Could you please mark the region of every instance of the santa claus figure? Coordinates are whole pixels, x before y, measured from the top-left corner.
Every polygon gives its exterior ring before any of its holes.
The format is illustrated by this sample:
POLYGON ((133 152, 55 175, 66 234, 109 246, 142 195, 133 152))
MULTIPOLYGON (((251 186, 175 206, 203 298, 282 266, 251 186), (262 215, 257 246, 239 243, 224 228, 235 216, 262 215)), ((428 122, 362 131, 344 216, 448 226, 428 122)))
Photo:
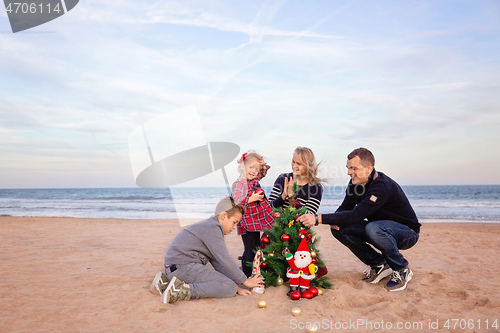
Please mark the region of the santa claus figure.
POLYGON ((308 289, 310 284, 311 280, 315 278, 315 274, 317 270, 317 266, 311 262, 312 260, 307 243, 306 238, 302 238, 298 248, 294 256, 288 251, 284 254, 290 267, 287 270, 287 276, 290 280, 290 290, 287 295, 290 296, 291 292, 300 288, 301 293, 308 289))

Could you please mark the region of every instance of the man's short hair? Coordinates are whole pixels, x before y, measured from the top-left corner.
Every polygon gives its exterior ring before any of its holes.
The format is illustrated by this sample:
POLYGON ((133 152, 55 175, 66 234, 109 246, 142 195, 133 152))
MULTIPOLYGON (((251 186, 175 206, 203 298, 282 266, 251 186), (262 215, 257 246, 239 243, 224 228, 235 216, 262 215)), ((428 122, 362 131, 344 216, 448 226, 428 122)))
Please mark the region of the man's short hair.
POLYGON ((357 156, 360 158, 361 164, 365 167, 369 164, 371 164, 374 168, 375 166, 375 160, 374 156, 371 151, 365 148, 361 147, 356 149, 355 149, 347 156, 348 160, 352 159, 357 156))

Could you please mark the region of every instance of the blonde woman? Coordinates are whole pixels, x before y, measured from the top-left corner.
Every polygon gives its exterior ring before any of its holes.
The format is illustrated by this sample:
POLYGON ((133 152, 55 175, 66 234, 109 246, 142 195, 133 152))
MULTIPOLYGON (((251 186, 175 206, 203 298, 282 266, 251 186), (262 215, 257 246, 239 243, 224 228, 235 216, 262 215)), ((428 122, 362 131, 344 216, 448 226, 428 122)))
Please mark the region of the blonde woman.
POLYGON ((294 152, 291 165, 293 172, 281 174, 276 180, 269 198, 272 208, 285 207, 289 207, 290 203, 289 200, 293 195, 293 184, 296 183, 299 187, 296 196, 295 205, 297 208, 306 206, 307 213, 316 214, 321 202, 323 192, 323 188, 321 184, 324 181, 317 176, 318 168, 314 154, 309 148, 303 147, 297 147, 294 152))

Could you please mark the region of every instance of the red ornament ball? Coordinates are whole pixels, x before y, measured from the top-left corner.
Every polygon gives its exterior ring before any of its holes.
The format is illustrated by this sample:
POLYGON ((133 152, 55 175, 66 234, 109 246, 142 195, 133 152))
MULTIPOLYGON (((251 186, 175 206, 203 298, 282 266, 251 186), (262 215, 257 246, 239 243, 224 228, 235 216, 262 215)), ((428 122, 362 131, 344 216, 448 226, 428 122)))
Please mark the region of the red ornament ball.
POLYGON ((302 298, 311 299, 314 297, 312 292, 308 290, 307 290, 303 292, 302 293, 302 298))
POLYGON ((301 293, 297 290, 293 291, 292 292, 290 295, 290 298, 295 301, 295 300, 299 300, 301 297, 301 293))
POLYGON ((262 237, 261 242, 265 244, 269 244, 270 243, 270 239, 267 237, 262 237))
POLYGON ((314 297, 318 296, 319 292, 317 288, 313 286, 310 286, 308 290, 312 293, 313 297, 314 297))
POLYGON ((312 238, 312 234, 307 234, 306 239, 307 237, 307 239, 309 242, 312 238))
POLYGON ((275 212, 273 215, 274 218, 278 218, 282 216, 281 215, 279 212, 275 212))
POLYGON ((281 240, 284 242, 285 242, 290 240, 290 236, 288 234, 284 234, 281 236, 281 240))
POLYGON ((312 258, 311 261, 312 263, 316 263, 317 262, 317 258, 312 258))
POLYGON ((267 265, 266 262, 262 261, 260 264, 260 268, 266 268, 267 265))

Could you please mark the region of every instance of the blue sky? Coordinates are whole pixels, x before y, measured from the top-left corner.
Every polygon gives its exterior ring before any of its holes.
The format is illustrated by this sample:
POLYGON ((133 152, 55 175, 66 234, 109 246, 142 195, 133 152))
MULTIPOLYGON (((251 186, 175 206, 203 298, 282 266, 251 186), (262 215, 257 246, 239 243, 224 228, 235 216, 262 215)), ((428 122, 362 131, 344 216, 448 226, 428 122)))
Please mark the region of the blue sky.
MULTIPOLYGON (((205 140, 235 142, 244 151, 252 148, 265 156, 273 170, 262 184, 270 185, 279 173, 288 171, 292 152, 296 146, 309 146, 322 162, 322 175, 335 185, 348 183, 345 167, 346 156, 352 149, 363 146, 372 150, 377 160, 376 167, 404 185, 453 184, 500 184, 500 150, 496 146, 500 140, 500 1, 145 1, 105 1, 81 1, 72 11, 44 25, 13 35, 4 7, 0 11, 0 188, 105 187, 134 187, 135 182, 128 142, 131 133, 146 122, 169 114, 171 121, 157 124, 178 141, 167 140, 165 147, 173 149, 189 141, 189 134, 175 119, 185 107, 196 107, 205 140)), ((234 160, 226 168, 231 182, 236 176, 236 164, 234 160)), ((201 179, 191 185, 219 185, 201 179)))

